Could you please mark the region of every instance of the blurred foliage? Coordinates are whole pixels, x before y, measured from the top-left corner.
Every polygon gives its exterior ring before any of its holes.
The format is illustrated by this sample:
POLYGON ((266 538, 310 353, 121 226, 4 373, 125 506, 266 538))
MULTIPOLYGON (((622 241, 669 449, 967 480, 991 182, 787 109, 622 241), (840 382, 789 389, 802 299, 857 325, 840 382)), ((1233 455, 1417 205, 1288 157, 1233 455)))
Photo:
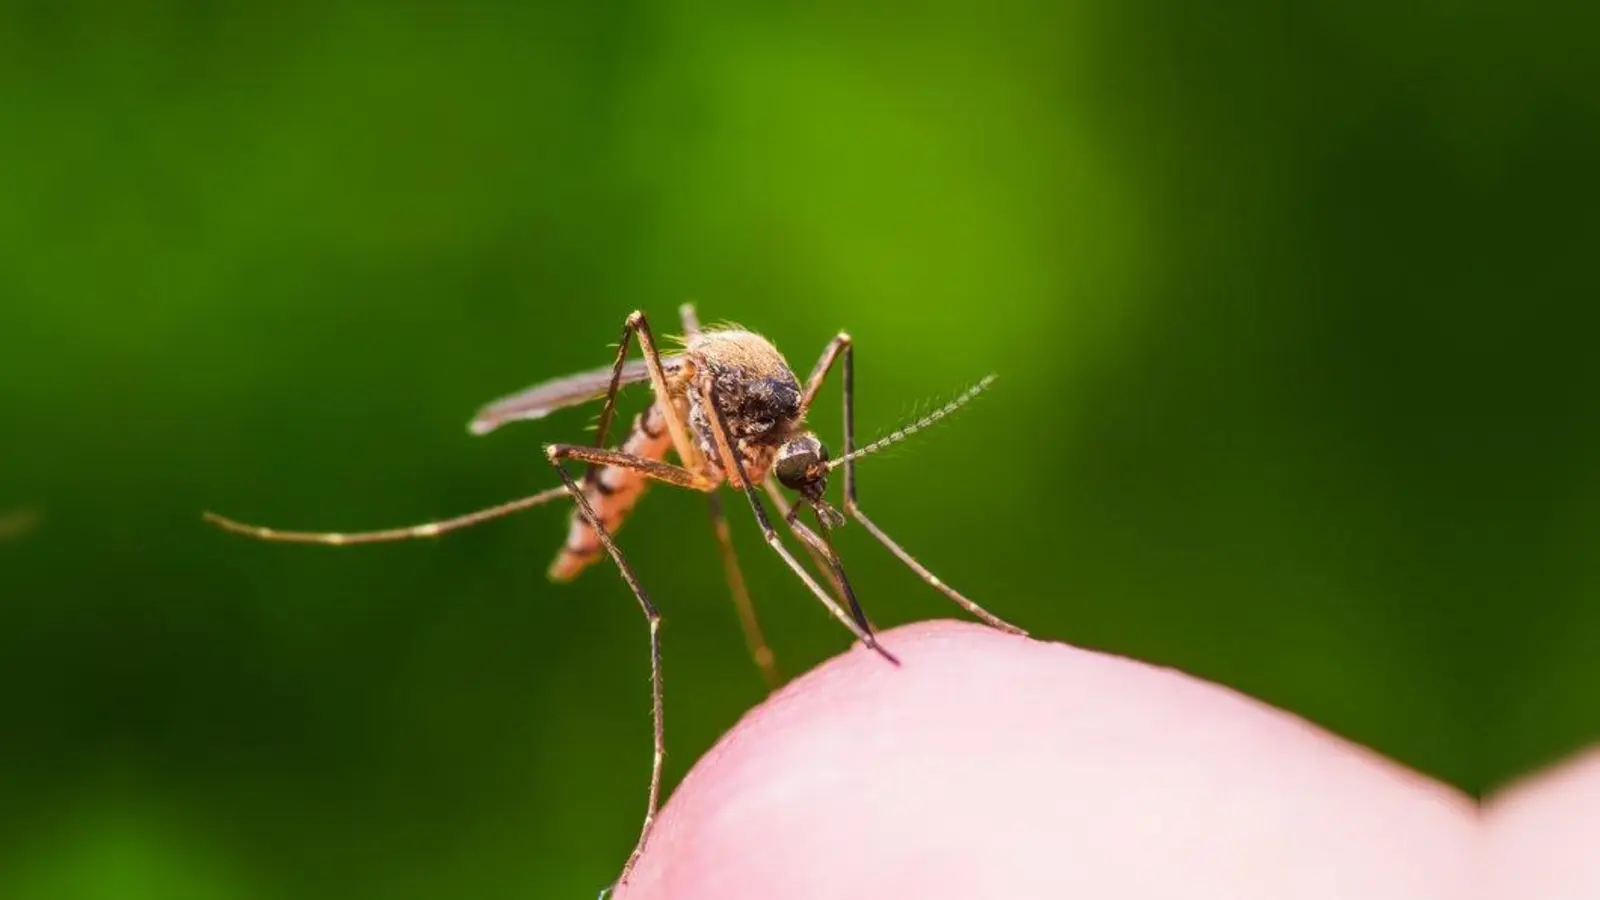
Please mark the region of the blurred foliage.
MULTIPOLYGON (((594 411, 573 411, 474 440, 462 428, 479 403, 544 377, 605 363, 626 312, 643 307, 668 331, 679 301, 767 333, 803 372, 838 328, 858 339, 858 427, 869 439, 993 369, 1002 378, 974 408, 861 468, 864 507, 944 577, 1036 634, 1175 666, 1261 697, 1476 793, 1600 736, 1599 460, 1593 355, 1600 96, 1593 7, 1228 3, 847 4, 135 3, 17 3, 0 12, 0 361, 0 509, 38 508, 38 527, 0 546, 0 890, 13 897, 588 896, 614 873, 634 837, 649 756, 645 629, 623 587, 605 566, 559 588, 543 580, 567 513, 552 507, 435 542, 343 549, 258 544, 203 528, 202 508, 286 527, 355 529, 437 518, 552 484, 539 445, 582 435, 594 411)), ((664 612, 672 780, 763 692, 741 642, 699 498, 656 489, 621 537, 664 612)), ((792 674, 846 647, 846 636, 762 548, 737 505, 735 538, 781 664, 792 674)), ((882 625, 956 613, 854 528, 839 539, 871 615, 882 625)), ((839 441, 834 387, 814 419, 828 441, 839 441)))

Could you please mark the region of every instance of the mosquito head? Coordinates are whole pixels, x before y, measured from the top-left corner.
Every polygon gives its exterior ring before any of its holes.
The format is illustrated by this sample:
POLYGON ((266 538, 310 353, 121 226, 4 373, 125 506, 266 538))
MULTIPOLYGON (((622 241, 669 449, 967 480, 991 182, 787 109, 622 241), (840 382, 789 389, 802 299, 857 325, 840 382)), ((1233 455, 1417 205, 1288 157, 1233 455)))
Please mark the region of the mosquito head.
POLYGON ((792 436, 781 444, 774 461, 776 477, 783 486, 795 491, 813 504, 820 502, 826 487, 829 455, 826 449, 814 432, 807 431, 792 436))

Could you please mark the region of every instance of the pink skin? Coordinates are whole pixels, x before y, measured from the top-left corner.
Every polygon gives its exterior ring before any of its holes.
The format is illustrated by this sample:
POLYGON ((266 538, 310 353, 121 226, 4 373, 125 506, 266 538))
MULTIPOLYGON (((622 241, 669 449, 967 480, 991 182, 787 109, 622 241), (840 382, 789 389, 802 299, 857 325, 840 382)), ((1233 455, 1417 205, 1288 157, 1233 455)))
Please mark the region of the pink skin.
POLYGON ((748 900, 1119 898, 1461 900, 1476 883, 1477 807, 1464 795, 1249 697, 1175 671, 1067 646, 1010 636, 979 626, 940 621, 891 630, 882 640, 905 664, 898 670, 858 646, 795 681, 748 715, 694 766, 665 808, 644 856, 617 900, 748 900))
POLYGON ((1484 819, 1487 898, 1527 900, 1591 900, 1600 896, 1600 748, 1554 769, 1521 782, 1486 804, 1484 819))

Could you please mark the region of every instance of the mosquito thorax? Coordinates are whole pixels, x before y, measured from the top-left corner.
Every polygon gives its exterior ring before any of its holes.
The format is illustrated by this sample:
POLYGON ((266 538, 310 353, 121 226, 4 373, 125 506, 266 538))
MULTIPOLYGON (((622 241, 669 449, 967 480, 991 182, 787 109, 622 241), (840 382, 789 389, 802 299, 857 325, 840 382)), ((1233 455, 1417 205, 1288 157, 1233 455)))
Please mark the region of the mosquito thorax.
POLYGON ((813 432, 805 432, 786 440, 779 448, 774 461, 776 477, 782 485, 811 499, 820 498, 826 486, 827 464, 829 457, 826 448, 813 432))

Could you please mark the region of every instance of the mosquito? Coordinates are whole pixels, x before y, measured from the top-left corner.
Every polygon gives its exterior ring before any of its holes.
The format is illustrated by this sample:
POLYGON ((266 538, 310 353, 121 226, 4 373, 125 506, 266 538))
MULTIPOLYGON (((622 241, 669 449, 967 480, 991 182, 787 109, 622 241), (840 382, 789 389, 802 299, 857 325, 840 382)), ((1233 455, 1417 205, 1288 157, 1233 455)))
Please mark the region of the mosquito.
POLYGON ((803 385, 778 350, 764 337, 733 325, 702 329, 691 304, 680 308, 684 332, 681 351, 663 356, 643 312, 627 316, 612 365, 540 383, 485 405, 470 423, 468 430, 481 436, 511 421, 540 419, 556 410, 604 398, 593 445, 554 443, 544 452, 563 484, 516 500, 449 519, 405 527, 354 533, 286 531, 242 523, 207 511, 203 518, 226 530, 264 540, 343 545, 433 537, 567 497, 575 503, 566 540, 548 569, 552 581, 568 582, 606 555, 611 557, 648 623, 652 698, 653 748, 646 814, 635 845, 612 888, 624 884, 642 854, 658 810, 665 747, 659 613, 614 538, 651 481, 705 493, 713 532, 750 652, 771 688, 781 683, 773 655, 760 628, 737 559, 717 489, 725 485, 746 497, 765 541, 819 602, 864 645, 895 666, 899 660, 879 643, 832 545, 831 532, 852 517, 920 578, 990 626, 1013 634, 1026 635, 935 576, 867 516, 857 500, 855 462, 936 422, 967 403, 993 382, 989 375, 948 404, 860 449, 854 445, 853 341, 846 332, 832 338, 803 385), (803 421, 834 366, 841 367, 844 453, 834 458, 803 421), (647 381, 654 401, 636 416, 620 447, 605 446, 621 387, 647 381), (758 484, 772 502, 781 520, 826 577, 826 590, 785 545, 757 491, 758 484), (844 513, 829 505, 824 496, 829 474, 844 468, 844 513), (643 359, 628 360, 628 350, 637 338, 643 359), (798 518, 807 508, 815 515, 815 529, 798 518), (568 469, 572 462, 585 465, 579 478, 568 469), (793 491, 797 502, 789 503, 779 487, 793 491))

